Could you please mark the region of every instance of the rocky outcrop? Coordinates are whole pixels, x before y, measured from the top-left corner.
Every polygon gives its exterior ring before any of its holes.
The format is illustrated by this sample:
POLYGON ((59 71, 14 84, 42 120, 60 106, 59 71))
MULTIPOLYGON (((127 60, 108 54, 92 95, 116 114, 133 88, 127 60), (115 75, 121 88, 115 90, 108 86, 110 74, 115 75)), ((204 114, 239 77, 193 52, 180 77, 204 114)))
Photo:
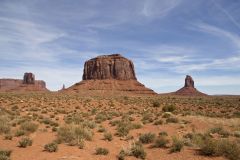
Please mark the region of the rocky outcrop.
POLYGON ((190 87, 194 88, 194 82, 191 76, 187 75, 185 79, 185 83, 184 87, 190 87))
POLYGON ((25 91, 48 91, 46 87, 46 83, 44 81, 40 80, 35 80, 35 78, 34 74, 30 73, 25 73, 23 79, 0 79, 0 92, 8 92, 25 91))
POLYGON ((113 54, 111 55, 105 55, 96 57, 85 62, 83 73, 82 81, 64 90, 65 91, 83 92, 90 91, 99 91, 102 93, 111 93, 115 92, 139 94, 156 94, 152 89, 147 88, 137 80, 135 73, 133 62, 124 57, 119 54, 113 54))
POLYGON ((84 67, 83 80, 87 80, 98 79, 98 80, 107 79, 128 80, 136 80, 136 79, 133 62, 123 57, 119 54, 112 54, 114 55, 109 55, 99 56, 90 60, 86 61, 84 67))
POLYGON ((185 79, 185 82, 184 87, 173 93, 176 95, 191 96, 204 96, 207 95, 203 93, 198 91, 195 87, 194 85, 194 81, 192 77, 188 75, 187 75, 185 79))
POLYGON ((34 84, 35 82, 35 75, 32 73, 25 73, 23 79, 23 83, 26 84, 34 84))

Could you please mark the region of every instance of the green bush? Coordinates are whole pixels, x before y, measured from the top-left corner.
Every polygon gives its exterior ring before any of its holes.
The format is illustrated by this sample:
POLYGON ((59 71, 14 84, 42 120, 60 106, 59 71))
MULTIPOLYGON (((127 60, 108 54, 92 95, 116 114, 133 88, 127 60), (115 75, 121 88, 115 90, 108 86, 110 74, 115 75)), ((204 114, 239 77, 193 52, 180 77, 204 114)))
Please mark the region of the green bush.
POLYGON ((34 123, 30 122, 26 122, 28 121, 25 122, 20 125, 20 130, 21 130, 32 133, 36 131, 38 127, 38 125, 34 123))
POLYGON ((170 152, 180 152, 182 149, 184 145, 184 142, 181 140, 175 137, 173 137, 172 141, 173 139, 173 144, 172 144, 170 152))
POLYGON ((152 143, 154 140, 156 136, 154 133, 148 133, 140 135, 139 140, 140 142, 145 144, 152 143))
POLYGON ((45 145, 44 146, 44 150, 48 152, 56 152, 58 149, 58 144, 54 142, 50 143, 49 143, 45 145))
POLYGON ((19 143, 18 147, 25 148, 28 146, 31 146, 32 144, 32 140, 28 137, 23 137, 19 142, 19 143))
POLYGON ((108 149, 100 147, 99 147, 97 148, 96 149, 96 155, 107 155, 109 153, 108 149))
POLYGON ((112 141, 113 137, 111 133, 109 132, 105 132, 104 135, 104 140, 112 141))
POLYGON ((158 148, 165 148, 166 146, 169 142, 169 140, 164 136, 160 136, 162 137, 157 138, 154 143, 153 147, 158 148))
POLYGON ((172 112, 176 110, 176 106, 174 105, 167 105, 163 107, 162 110, 164 112, 172 112))
POLYGON ((10 160, 10 156, 12 152, 11 150, 0 150, 0 160, 10 160))

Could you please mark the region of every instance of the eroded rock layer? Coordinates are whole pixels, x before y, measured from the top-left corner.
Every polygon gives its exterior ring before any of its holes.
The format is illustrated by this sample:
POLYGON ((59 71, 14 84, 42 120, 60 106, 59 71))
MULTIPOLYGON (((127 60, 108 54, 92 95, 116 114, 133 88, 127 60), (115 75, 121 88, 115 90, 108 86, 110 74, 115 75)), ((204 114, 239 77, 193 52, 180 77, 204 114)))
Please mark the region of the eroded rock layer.
POLYGON ((114 55, 109 55, 99 56, 95 58, 89 60, 85 62, 84 69, 83 80, 87 80, 98 79, 98 80, 107 79, 128 80, 136 80, 136 79, 133 62, 123 57, 119 54, 112 54, 114 55))

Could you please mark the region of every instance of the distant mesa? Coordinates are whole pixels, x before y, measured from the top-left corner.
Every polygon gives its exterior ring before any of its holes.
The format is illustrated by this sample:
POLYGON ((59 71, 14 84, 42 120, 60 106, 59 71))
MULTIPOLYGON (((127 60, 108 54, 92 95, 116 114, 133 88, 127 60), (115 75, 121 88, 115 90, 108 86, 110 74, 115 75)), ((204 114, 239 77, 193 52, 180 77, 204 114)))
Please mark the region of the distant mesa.
POLYGON ((46 83, 44 81, 40 80, 35 80, 35 75, 32 73, 25 73, 22 80, 20 79, 0 79, 0 92, 4 92, 27 91, 48 91, 48 89, 46 87, 46 83))
POLYGON ((174 93, 175 95, 192 96, 205 96, 207 95, 197 90, 194 85, 194 81, 192 77, 188 75, 187 75, 185 79, 185 83, 183 88, 180 89, 174 93))
POLYGON ((82 81, 64 90, 66 91, 85 92, 83 91, 90 90, 96 90, 106 92, 125 92, 143 94, 156 94, 153 90, 146 88, 142 83, 138 82, 135 74, 134 66, 132 61, 126 58, 119 54, 114 54, 110 55, 105 55, 96 57, 85 62, 84 67, 82 81))
POLYGON ((107 55, 99 56, 95 58, 89 60, 85 62, 84 69, 83 80, 90 80, 95 79, 102 80, 107 79, 126 80, 136 80, 136 79, 133 62, 123 57, 119 54, 113 54, 111 55, 107 55))

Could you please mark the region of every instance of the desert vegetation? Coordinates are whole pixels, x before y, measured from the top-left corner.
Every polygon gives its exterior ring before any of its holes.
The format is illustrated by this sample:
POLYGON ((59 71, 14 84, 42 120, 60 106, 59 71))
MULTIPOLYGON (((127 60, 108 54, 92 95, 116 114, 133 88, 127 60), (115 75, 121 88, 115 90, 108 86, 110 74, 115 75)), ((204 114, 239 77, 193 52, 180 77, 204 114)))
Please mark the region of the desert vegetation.
POLYGON ((54 159, 73 155, 75 156, 84 154, 94 159, 99 156, 108 157, 111 159, 128 159, 128 157, 134 157, 138 159, 158 159, 164 157, 167 159, 173 159, 177 156, 183 159, 186 154, 192 159, 198 158, 209 159, 221 159, 238 160, 240 153, 240 121, 239 116, 240 104, 239 97, 191 97, 169 96, 114 96, 85 96, 73 94, 72 95, 45 93, 22 94, 6 93, 0 93, 0 159, 6 160, 13 159, 31 159, 34 154, 40 154, 42 158, 34 157, 37 159, 47 158, 51 153, 54 159), (23 154, 25 150, 32 150, 33 154, 23 154), (25 156, 19 156, 20 153, 25 156))

